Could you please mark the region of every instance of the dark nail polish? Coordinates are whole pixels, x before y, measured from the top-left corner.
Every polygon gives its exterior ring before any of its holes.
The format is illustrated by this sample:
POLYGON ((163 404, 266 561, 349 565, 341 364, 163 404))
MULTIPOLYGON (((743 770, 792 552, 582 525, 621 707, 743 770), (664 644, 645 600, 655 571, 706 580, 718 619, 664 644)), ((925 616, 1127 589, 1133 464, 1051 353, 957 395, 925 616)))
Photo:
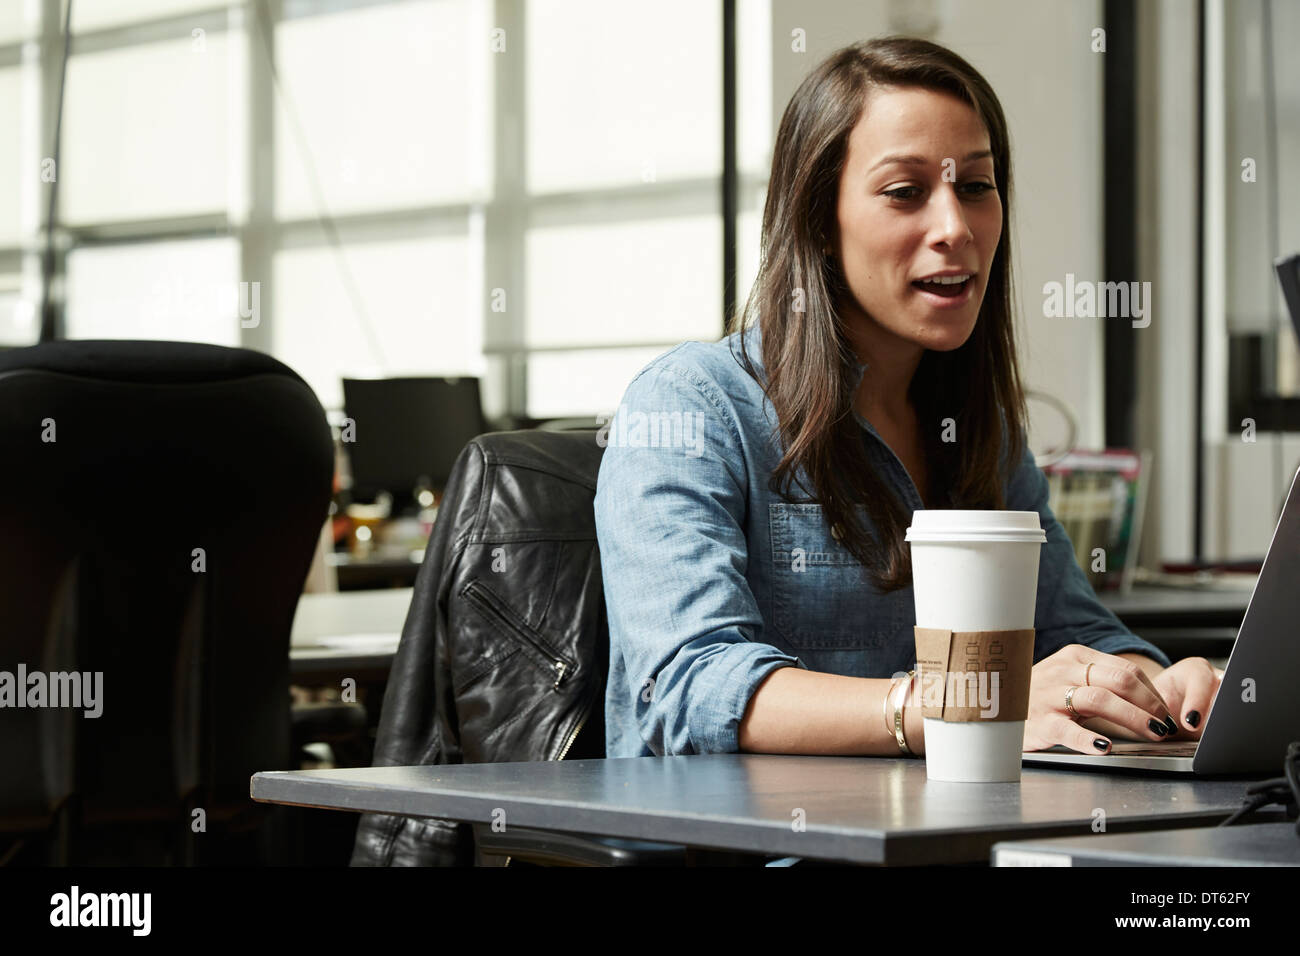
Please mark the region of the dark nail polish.
POLYGON ((1186 720, 1189 725, 1194 728, 1199 725, 1200 717, 1199 712, 1195 711, 1190 711, 1187 715, 1186 720))
POLYGON ((1092 742, 1095 748, 1103 752, 1107 750, 1108 744, 1104 739, 1098 738, 1092 742))
POLYGON ((1170 734, 1173 734, 1177 732, 1178 728, 1171 715, 1167 715, 1165 719, 1165 724, 1170 734))
POLYGON ((1161 737, 1167 736, 1168 732, 1167 728, 1161 723, 1154 719, 1150 719, 1148 725, 1151 731, 1161 737))

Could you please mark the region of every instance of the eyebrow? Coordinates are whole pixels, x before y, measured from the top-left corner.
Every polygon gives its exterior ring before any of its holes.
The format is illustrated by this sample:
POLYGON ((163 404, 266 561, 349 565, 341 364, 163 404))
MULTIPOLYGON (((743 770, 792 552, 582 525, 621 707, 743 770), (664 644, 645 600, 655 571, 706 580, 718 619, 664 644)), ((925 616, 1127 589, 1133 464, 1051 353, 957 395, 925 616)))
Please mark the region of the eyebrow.
MULTIPOLYGON (((917 155, 891 154, 884 157, 866 172, 870 173, 883 166, 894 163, 913 165, 925 165, 929 161, 925 158, 917 155)), ((992 157, 992 150, 980 150, 969 153, 961 159, 964 164, 979 159, 992 157)))

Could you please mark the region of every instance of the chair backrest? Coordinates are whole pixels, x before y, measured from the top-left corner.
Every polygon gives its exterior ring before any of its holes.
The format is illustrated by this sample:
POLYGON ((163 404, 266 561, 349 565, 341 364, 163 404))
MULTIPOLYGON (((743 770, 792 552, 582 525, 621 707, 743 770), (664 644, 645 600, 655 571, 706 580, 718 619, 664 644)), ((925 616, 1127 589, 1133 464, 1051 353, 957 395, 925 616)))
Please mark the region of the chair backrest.
POLYGON ((189 806, 202 807, 210 824, 250 811, 247 779, 255 771, 289 766, 288 640, 292 619, 331 495, 334 444, 322 408, 308 385, 287 366, 259 352, 190 343, 118 341, 59 341, 0 354, 0 671, 46 671, 101 676, 98 718, 72 708, 0 709, 0 831, 39 821, 72 796, 82 825, 174 819, 189 806))
MULTIPOLYGON (((457 527, 472 513, 475 533, 465 544, 455 581, 446 597, 449 637, 462 651, 452 651, 454 677, 466 651, 493 642, 519 628, 538 628, 536 637, 574 664, 584 690, 576 694, 593 702, 566 759, 604 758, 604 694, 608 668, 609 639, 594 511, 596 480, 603 451, 597 429, 533 430, 481 434, 474 442, 491 473, 484 481, 487 495, 464 489, 458 500, 444 498, 444 506, 458 516, 457 527), (481 602, 471 601, 465 592, 473 584, 492 589, 519 619, 511 626, 484 613, 481 602), (499 569, 498 558, 510 569, 499 569)), ((460 747, 466 761, 544 759, 530 750, 537 740, 531 731, 500 731, 473 716, 460 720, 460 747)), ((530 702, 516 697, 513 706, 526 711, 530 702)), ((521 659, 504 666, 521 667, 521 659)), ((544 727, 534 718, 527 723, 544 727)), ((495 708, 490 717, 502 716, 495 708)))
MULTIPOLYGON (((538 760, 604 757, 604 686, 608 669, 608 632, 594 515, 596 479, 603 450, 596 430, 548 431, 534 429, 482 434, 469 443, 457 458, 428 544, 386 690, 374 754, 375 766, 538 760), (571 743, 567 736, 586 715, 571 743)), ((433 819, 410 820, 381 814, 365 814, 358 827, 353 865, 454 865, 472 860, 473 843, 469 825, 433 819)))

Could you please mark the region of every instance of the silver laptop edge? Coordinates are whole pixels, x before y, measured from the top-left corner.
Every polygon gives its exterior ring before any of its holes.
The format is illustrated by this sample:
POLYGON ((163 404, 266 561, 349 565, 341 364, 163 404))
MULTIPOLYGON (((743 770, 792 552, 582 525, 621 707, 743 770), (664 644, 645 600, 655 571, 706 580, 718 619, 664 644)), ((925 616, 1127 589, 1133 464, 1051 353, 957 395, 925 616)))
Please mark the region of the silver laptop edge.
POLYGON ((1195 756, 1173 756, 1113 754, 1080 754, 1062 747, 1023 753, 1023 763, 1037 765, 1082 765, 1107 769, 1135 769, 1204 774, 1280 772, 1287 743, 1300 739, 1300 641, 1296 640, 1300 612, 1300 473, 1297 469, 1233 647, 1211 712, 1207 716, 1195 756))

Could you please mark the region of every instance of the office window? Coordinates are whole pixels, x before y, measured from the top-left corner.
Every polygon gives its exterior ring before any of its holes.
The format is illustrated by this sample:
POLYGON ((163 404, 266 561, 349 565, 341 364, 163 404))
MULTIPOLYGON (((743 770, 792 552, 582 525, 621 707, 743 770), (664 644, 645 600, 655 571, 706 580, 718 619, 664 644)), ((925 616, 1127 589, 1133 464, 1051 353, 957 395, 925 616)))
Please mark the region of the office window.
POLYGON ((773 135, 772 118, 772 48, 770 0, 738 0, 736 7, 737 105, 737 137, 738 159, 742 182, 765 186, 769 175, 773 135))
POLYGON ((22 275, 18 273, 0 273, 0 345, 11 346, 23 346, 33 344, 38 336, 39 330, 34 296, 24 296, 22 275))
POLYGON ((288 5, 276 31, 276 53, 281 89, 275 92, 275 216, 286 225, 272 263, 273 288, 269 348, 308 380, 327 409, 342 407, 342 377, 442 374, 483 375, 482 230, 470 227, 492 192, 491 96, 493 87, 488 48, 492 5, 482 0, 420 0, 322 12, 301 4, 288 5), (338 250, 314 221, 337 219, 343 248, 338 250))
POLYGON ((264 319, 269 325, 274 353, 304 377, 327 408, 342 408, 342 377, 414 374, 481 375, 483 370, 481 327, 476 318, 475 253, 467 236, 441 236, 409 241, 344 242, 347 270, 340 267, 334 247, 322 246, 283 250, 274 256, 272 300, 264 319), (359 306, 344 276, 354 277, 359 306))
POLYGON ((640 348, 533 353, 529 360, 527 400, 531 415, 540 418, 589 417, 595 415, 608 416, 615 412, 627 385, 638 372, 668 348, 640 348))
POLYGON ((230 346, 240 344, 238 245, 233 239, 220 239, 120 245, 76 249, 68 255, 67 338, 136 338, 202 342, 230 346))
POLYGON ((22 77, 20 68, 0 69, 0 123, 9 134, 0 138, 0 245, 16 245, 24 236, 22 225, 22 203, 24 194, 37 191, 32 170, 23 168, 23 122, 22 77))
POLYGON ((486 199, 491 180, 488 112, 491 92, 487 56, 488 32, 484 3, 459 0, 401 3, 283 21, 276 31, 276 55, 284 96, 276 95, 276 216, 289 218, 486 199), (312 177, 318 178, 325 205, 322 210, 313 189, 312 177))
POLYGON ((72 11, 72 33, 77 33, 181 15, 201 10, 243 5, 237 0, 233 3, 220 0, 75 0, 72 11))
POLYGON ((753 193, 748 209, 744 207, 738 218, 737 232, 738 258, 737 307, 738 312, 742 312, 757 275, 761 250, 761 233, 762 211, 765 194, 765 189, 753 193))
MULTIPOLYGON (((646 362, 684 339, 715 340, 722 334, 722 222, 720 212, 722 117, 722 7, 682 0, 647 8, 565 0, 545 0, 526 4, 526 77, 524 103, 526 206, 524 321, 517 348, 525 355, 527 413, 534 417, 601 414, 611 412, 627 383, 646 362)), ((756 234, 756 221, 744 218, 757 194, 752 182, 765 183, 770 154, 770 5, 764 0, 743 0, 737 6, 738 139, 742 208, 740 228, 756 234)), ((757 268, 757 235, 741 236, 738 294, 743 300, 757 268)))
POLYGON ((737 221, 738 269, 736 295, 738 311, 743 309, 757 274, 760 250, 762 212, 770 170, 773 134, 772 103, 772 48, 770 0, 738 0, 736 7, 737 57, 737 142, 740 186, 740 210, 737 221))
POLYGON ((200 52, 188 38, 71 56, 67 76, 61 178, 61 219, 73 225, 125 219, 139 219, 221 211, 242 204, 244 157, 242 132, 245 124, 244 57, 241 35, 209 34, 200 52))
MULTIPOLYGON (((0 346, 26 346, 34 343, 39 335, 38 311, 40 292, 35 253, 21 249, 37 237, 39 202, 43 192, 37 139, 39 87, 38 65, 32 56, 28 62, 0 70, 0 126, 9 134, 0 138, 0 346)), ((21 34, 21 17, 14 16, 15 8, 7 11, 0 19, 0 43, 21 34)))
POLYGON ((690 0, 667 0, 651 6, 610 4, 601 0, 533 0, 527 3, 527 149, 529 193, 540 193, 720 174, 721 156, 721 5, 690 0))
MULTIPOLYGON (((342 374, 484 374, 485 396, 510 403, 503 411, 545 417, 608 413, 640 366, 685 338, 715 340, 722 332, 721 168, 722 4, 679 0, 651 9, 581 0, 290 0, 270 4, 275 78, 245 31, 262 14, 256 4, 215 0, 77 0, 63 120, 59 223, 69 241, 66 335, 212 340, 269 351, 306 376, 327 407, 340 407, 342 374), (237 290, 253 280, 260 285, 260 323, 240 327, 237 290), (248 133, 264 116, 271 134, 252 142, 248 133), (506 315, 492 309, 498 287, 510 296, 506 315)), ((0 120, 29 132, 0 142, 0 182, 20 185, 0 194, 0 339, 36 334, 35 255, 23 250, 40 221, 39 69, 26 89, 17 37, 39 34, 8 4, 0 4, 0 47, 11 44, 0 66, 0 120)), ((738 296, 743 300, 757 266, 758 220, 770 153, 771 26, 768 0, 738 0, 738 134, 741 198, 738 296)))
POLYGON ((721 293, 721 218, 714 214, 657 220, 651 219, 530 229, 526 240, 527 286, 528 345, 536 347, 646 341, 715 336, 716 312, 721 293))
POLYGON ((31 0, 10 0, 0 5, 0 44, 6 44, 34 37, 40 30, 40 4, 31 0))

